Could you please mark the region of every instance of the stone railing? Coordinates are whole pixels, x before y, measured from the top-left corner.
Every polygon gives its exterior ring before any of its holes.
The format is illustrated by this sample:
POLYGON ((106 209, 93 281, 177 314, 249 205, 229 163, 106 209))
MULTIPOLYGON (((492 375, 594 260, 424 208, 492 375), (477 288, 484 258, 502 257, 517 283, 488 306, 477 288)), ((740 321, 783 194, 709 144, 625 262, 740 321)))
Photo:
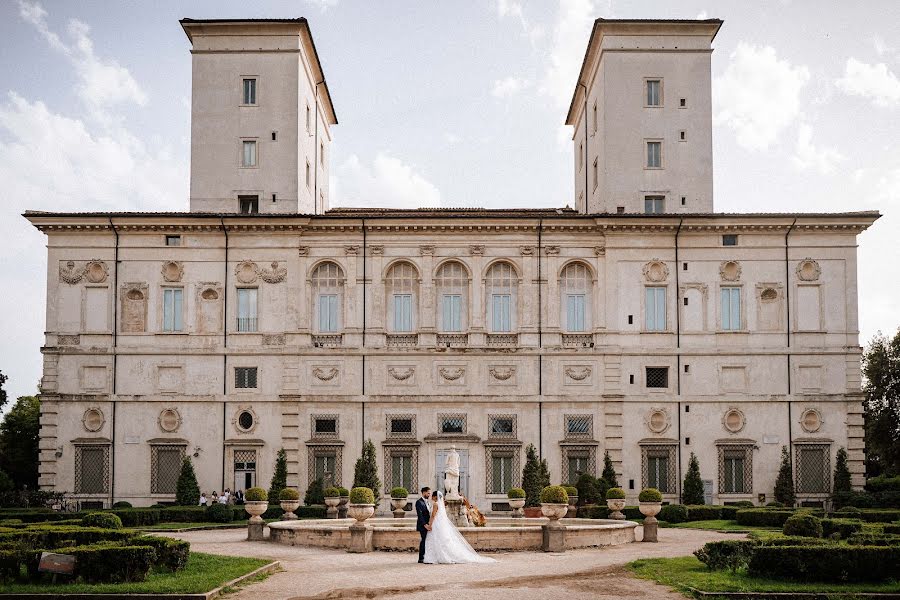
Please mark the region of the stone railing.
POLYGON ((461 348, 468 346, 468 334, 464 333, 445 333, 443 334, 437 334, 436 339, 436 346, 441 347, 461 348))
POLYGON ((343 345, 343 338, 342 334, 315 334, 311 336, 312 345, 315 347, 339 347, 343 345))
POLYGON ((385 338, 386 340, 386 346, 389 348, 414 348, 418 346, 418 334, 414 333, 409 334, 386 334, 385 338))
POLYGON ((594 341, 593 334, 587 333, 563 333, 561 337, 562 341, 562 346, 568 348, 588 348, 593 346, 594 341))
POLYGON ((513 333, 507 334, 498 334, 494 333, 486 335, 486 346, 496 348, 509 348, 518 346, 518 334, 513 333))

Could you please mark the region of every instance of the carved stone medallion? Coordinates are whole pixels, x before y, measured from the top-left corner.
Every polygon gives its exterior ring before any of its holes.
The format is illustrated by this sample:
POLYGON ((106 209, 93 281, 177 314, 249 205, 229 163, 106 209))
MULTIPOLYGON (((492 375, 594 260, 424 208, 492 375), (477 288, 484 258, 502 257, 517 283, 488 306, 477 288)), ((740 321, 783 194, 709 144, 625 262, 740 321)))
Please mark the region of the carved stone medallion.
POLYGON ((660 408, 652 408, 647 414, 645 418, 645 422, 648 428, 654 433, 660 434, 665 432, 670 426, 670 417, 667 410, 660 408))
POLYGON ((818 280, 821 274, 821 269, 818 262, 811 258, 807 258, 799 262, 796 270, 798 278, 804 281, 814 281, 818 280))
POLYGON ((105 417, 101 409, 97 407, 91 407, 84 412, 82 420, 84 429, 89 432, 97 432, 102 428, 105 422, 105 417))
POLYGON ((644 265, 643 270, 644 277, 648 281, 656 283, 665 281, 669 275, 669 269, 666 264, 657 259, 654 259, 644 265))
POLYGON ((235 269, 235 276, 240 283, 245 284, 251 284, 257 281, 259 274, 259 267, 253 262, 248 260, 244 260, 237 265, 235 269))
POLYGON ((730 433, 738 433, 744 428, 746 421, 745 415, 740 409, 732 407, 725 412, 722 418, 723 427, 730 433))
POLYGON ((184 268, 182 263, 178 261, 165 261, 162 266, 161 272, 165 281, 168 282, 179 282, 182 280, 184 272, 184 268))
POLYGON ((722 280, 725 281, 735 282, 740 280, 742 269, 740 263, 733 261, 725 261, 720 264, 719 274, 722 280))
POLYGON ((170 433, 176 432, 182 423, 182 418, 179 412, 176 408, 167 408, 160 412, 158 419, 158 424, 163 431, 170 433))
POLYGON ((86 280, 90 283, 102 283, 106 281, 108 277, 108 268, 105 262, 95 259, 90 261, 85 265, 84 272, 86 280))

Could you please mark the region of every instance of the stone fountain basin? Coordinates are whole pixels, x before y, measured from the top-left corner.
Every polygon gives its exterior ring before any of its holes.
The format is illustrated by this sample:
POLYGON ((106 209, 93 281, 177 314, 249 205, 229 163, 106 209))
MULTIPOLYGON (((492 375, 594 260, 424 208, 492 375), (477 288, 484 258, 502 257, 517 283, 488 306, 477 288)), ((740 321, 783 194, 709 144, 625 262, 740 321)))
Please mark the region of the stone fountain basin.
MULTIPOLYGON (((487 527, 463 527, 458 529, 475 549, 481 551, 525 551, 540 550, 542 546, 542 526, 550 521, 545 518, 528 518, 488 517, 487 527)), ((346 549, 350 546, 350 525, 354 523, 354 519, 318 519, 274 522, 269 524, 270 540, 281 544, 346 549)), ((560 521, 566 528, 566 547, 570 549, 619 545, 635 541, 635 522, 606 519, 567 519, 560 521)), ((364 522, 373 529, 373 549, 387 551, 417 551, 420 539, 415 519, 371 518, 364 522)))

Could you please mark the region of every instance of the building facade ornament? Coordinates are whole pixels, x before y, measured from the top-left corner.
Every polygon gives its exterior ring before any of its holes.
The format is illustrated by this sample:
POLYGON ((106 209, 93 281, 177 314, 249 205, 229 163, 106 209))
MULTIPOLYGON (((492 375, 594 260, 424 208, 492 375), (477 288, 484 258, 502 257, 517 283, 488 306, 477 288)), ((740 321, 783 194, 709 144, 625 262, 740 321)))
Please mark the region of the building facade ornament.
POLYGON ((235 268, 235 276, 240 283, 245 284, 251 284, 257 281, 259 274, 259 267, 253 261, 247 260, 242 260, 235 268))
POLYGON ((179 261, 165 261, 162 265, 161 271, 164 281, 169 282, 179 282, 183 279, 184 269, 183 264, 179 261))
POLYGON ((720 265, 719 272, 721 280, 731 282, 735 282, 739 281, 742 273, 742 268, 739 262, 735 261, 723 261, 720 265))
POLYGON ((582 381, 586 379, 591 375, 592 371, 591 367, 587 366, 577 369, 573 367, 566 367, 564 371, 567 377, 575 381, 582 381))
POLYGON ((344 251, 346 256, 357 256, 360 249, 360 245, 344 245, 344 251))
POLYGON ((420 245, 419 248, 420 255, 425 256, 433 256, 435 252, 435 245, 420 245))
POLYGON ((89 407, 84 413, 82 419, 82 424, 85 430, 89 432, 95 432, 100 431, 105 423, 105 417, 103 411, 98 407, 89 407))
POLYGON ((493 378, 499 381, 507 381, 514 375, 516 371, 516 367, 493 367, 488 370, 493 378))
POLYGON ((283 282, 286 278, 287 274, 287 269, 279 265, 278 261, 272 261, 270 269, 265 269, 263 268, 259 269, 259 275, 266 283, 275 284, 283 282))
POLYGON ((470 245, 469 247, 470 255, 475 256, 484 256, 485 246, 483 245, 470 245))
POLYGON ((821 268, 818 262, 811 258, 805 258, 798 263, 796 270, 798 278, 803 281, 817 281, 821 275, 821 268))
POLYGON ((521 255, 524 256, 530 256, 534 255, 535 250, 534 246, 519 246, 519 250, 521 255))
POLYGON ((398 368, 393 367, 389 367, 388 372, 392 378, 398 381, 405 381, 409 379, 415 373, 415 369, 412 367, 408 367, 402 370, 398 368))
POLYGON ((669 269, 667 265, 658 259, 653 259, 645 264, 643 267, 643 274, 646 280, 654 283, 658 283, 666 281, 669 275, 669 269))
POLYGON ((275 334, 262 334, 262 344, 270 346, 282 346, 286 344, 286 337, 284 333, 279 333, 275 334))
POLYGON ((455 381, 460 379, 465 373, 465 368, 459 367, 451 368, 443 367, 439 367, 439 373, 444 380, 451 381, 455 381))
POLYGON ((59 277, 62 282, 73 285, 81 281, 84 275, 84 267, 77 268, 75 262, 70 260, 64 266, 59 266, 59 277))
POLYGON ((552 246, 547 246, 545 251, 548 256, 556 256, 560 254, 560 247, 557 245, 550 245, 552 246))
POLYGON ((104 261, 97 259, 93 259, 86 264, 84 270, 84 276, 87 281, 94 284, 107 282, 108 276, 108 266, 104 261))
POLYGON ((80 334, 62 334, 57 336, 57 345, 63 346, 80 345, 80 334))
POLYGON ((384 256, 384 245, 373 245, 369 247, 372 256, 384 256))
POLYGON ((723 415, 722 420, 722 424, 726 431, 733 434, 740 432, 744 427, 746 423, 746 418, 743 412, 739 409, 735 407, 730 407, 723 415))
POLYGON ((605 256, 606 251, 605 246, 595 246, 593 249, 595 256, 605 256))
POLYGON ((657 434, 661 434, 668 430, 671 424, 670 416, 668 412, 665 408, 653 407, 648 412, 645 417, 645 421, 646 425, 650 431, 657 434))
POLYGON ((298 249, 298 256, 303 257, 305 257, 309 255, 310 247, 308 246, 299 246, 298 249))
POLYGON ((824 421, 821 413, 818 409, 810 407, 810 408, 805 409, 801 416, 800 421, 801 427, 808 433, 815 433, 820 430, 824 421))
POLYGON ((326 369, 319 367, 315 367, 312 372, 315 377, 321 381, 331 381, 337 376, 339 372, 337 368, 333 367, 326 369))
POLYGON ((178 431, 182 423, 182 418, 177 408, 171 407, 161 411, 158 417, 158 425, 164 432, 173 433, 178 431))
POLYGON ((251 405, 239 405, 231 420, 232 425, 239 434, 247 434, 251 433, 257 428, 258 422, 258 416, 251 405))

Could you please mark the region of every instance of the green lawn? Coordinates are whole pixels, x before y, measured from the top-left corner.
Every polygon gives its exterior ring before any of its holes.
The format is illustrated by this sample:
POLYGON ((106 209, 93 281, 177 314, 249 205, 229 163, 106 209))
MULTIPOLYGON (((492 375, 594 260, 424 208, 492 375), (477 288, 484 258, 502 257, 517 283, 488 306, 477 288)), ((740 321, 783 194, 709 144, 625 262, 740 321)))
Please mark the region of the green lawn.
POLYGON ((702 563, 694 557, 642 559, 632 562, 628 566, 638 577, 652 580, 688 594, 691 588, 707 592, 880 592, 900 593, 900 583, 804 583, 781 580, 750 577, 743 571, 733 574, 729 571, 711 571, 702 563))
POLYGON ((711 520, 691 521, 679 523, 669 523, 661 522, 661 527, 672 528, 705 529, 707 530, 743 532, 756 531, 781 531, 781 528, 773 528, 757 526, 742 525, 733 520, 723 520, 711 520))
POLYGON ((0 599, 5 594, 40 593, 51 593, 64 594, 87 593, 103 594, 108 593, 204 593, 216 588, 229 581, 246 574, 270 562, 270 560, 222 556, 191 552, 186 569, 175 573, 164 571, 150 573, 144 582, 113 584, 20 583, 3 584, 0 599))

